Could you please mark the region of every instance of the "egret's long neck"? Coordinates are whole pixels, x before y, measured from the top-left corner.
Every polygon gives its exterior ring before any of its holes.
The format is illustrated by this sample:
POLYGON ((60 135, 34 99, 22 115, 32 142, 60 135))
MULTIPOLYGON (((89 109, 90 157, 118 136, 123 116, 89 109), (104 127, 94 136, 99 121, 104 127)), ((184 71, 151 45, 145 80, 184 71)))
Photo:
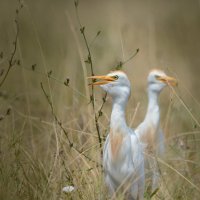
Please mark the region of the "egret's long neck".
POLYGON ((158 92, 151 90, 149 87, 148 89, 148 106, 146 115, 145 119, 151 120, 153 123, 157 124, 159 123, 160 113, 159 108, 158 97, 159 93, 156 93, 158 92))
POLYGON ((124 143, 122 142, 125 140, 123 140, 129 133, 129 131, 127 131, 127 126, 125 118, 125 107, 127 102, 126 98, 122 97, 116 97, 118 98, 113 98, 113 103, 111 116, 110 129, 110 134, 109 132, 110 140, 110 149, 112 161, 113 162, 115 163, 117 160, 121 160, 125 158, 128 155, 126 151, 120 151, 122 148, 124 143))
POLYGON ((125 116, 125 108, 127 103, 127 99, 126 98, 124 99, 120 99, 122 100, 116 99, 114 99, 113 102, 111 117, 110 127, 113 131, 122 130, 127 127, 125 116))

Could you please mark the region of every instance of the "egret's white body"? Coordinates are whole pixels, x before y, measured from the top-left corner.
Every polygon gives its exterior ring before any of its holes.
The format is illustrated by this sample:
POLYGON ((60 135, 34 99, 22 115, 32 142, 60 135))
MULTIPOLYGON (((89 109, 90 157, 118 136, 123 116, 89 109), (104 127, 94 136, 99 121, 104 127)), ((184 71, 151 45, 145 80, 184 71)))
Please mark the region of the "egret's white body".
POLYGON ((159 70, 154 70, 152 71, 151 71, 148 77, 148 106, 147 110, 146 115, 143 122, 135 129, 136 134, 144 144, 145 146, 145 167, 150 173, 150 178, 152 183, 151 186, 152 193, 157 187, 158 189, 159 172, 156 157, 158 156, 162 156, 164 153, 165 149, 164 140, 165 138, 162 130, 160 126, 160 110, 158 101, 159 95, 163 88, 168 84, 172 85, 172 86, 177 84, 177 80, 173 78, 166 75, 163 71, 159 70))
POLYGON ((114 71, 105 76, 95 76, 91 78, 96 78, 102 80, 97 82, 93 83, 93 85, 99 85, 111 96, 113 101, 111 117, 110 124, 110 130, 105 143, 103 151, 103 165, 105 173, 105 181, 107 185, 112 196, 115 195, 115 191, 121 190, 126 195, 127 199, 138 200, 142 200, 144 195, 144 162, 143 147, 135 133, 132 129, 128 127, 125 118, 125 108, 130 95, 130 83, 125 73, 118 71, 114 71))

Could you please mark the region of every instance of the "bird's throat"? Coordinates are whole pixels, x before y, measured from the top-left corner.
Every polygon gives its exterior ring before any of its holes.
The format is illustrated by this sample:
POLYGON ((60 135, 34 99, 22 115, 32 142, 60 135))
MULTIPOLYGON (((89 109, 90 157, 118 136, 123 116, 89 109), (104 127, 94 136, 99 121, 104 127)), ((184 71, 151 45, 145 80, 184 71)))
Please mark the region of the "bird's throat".
POLYGON ((125 105, 124 105, 117 103, 113 103, 112 111, 111 115, 110 128, 113 130, 119 130, 123 129, 127 127, 125 116, 125 105))
POLYGON ((123 142, 124 139, 127 133, 127 126, 125 116, 125 106, 114 102, 111 115, 110 130, 110 148, 112 155, 112 160, 115 161, 120 157, 116 156, 118 155, 122 146, 123 142))
POLYGON ((154 91, 150 91, 152 90, 148 91, 148 105, 146 117, 150 117, 154 116, 152 114, 158 115, 159 118, 159 109, 158 96, 159 94, 154 91))
POLYGON ((158 100, 158 93, 157 93, 153 91, 148 91, 148 106, 147 111, 144 122, 143 123, 143 132, 141 133, 141 137, 143 142, 148 144, 150 147, 154 146, 155 138, 158 131, 160 120, 160 114, 158 100))

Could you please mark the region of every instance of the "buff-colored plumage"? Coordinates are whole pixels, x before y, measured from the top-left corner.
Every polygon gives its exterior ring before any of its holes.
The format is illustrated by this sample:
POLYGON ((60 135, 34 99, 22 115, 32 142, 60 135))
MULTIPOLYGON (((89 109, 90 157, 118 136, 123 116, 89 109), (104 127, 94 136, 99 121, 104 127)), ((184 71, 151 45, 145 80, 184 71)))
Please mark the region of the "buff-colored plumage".
POLYGON ((164 135, 161 129, 160 124, 160 110, 158 100, 159 95, 165 86, 170 85, 175 86, 177 83, 176 79, 173 78, 166 75, 163 71, 159 70, 153 70, 149 73, 148 80, 148 106, 146 115, 144 120, 135 130, 136 133, 139 139, 144 143, 145 147, 145 165, 147 176, 150 179, 151 183, 151 189, 152 193, 156 188, 158 188, 159 173, 157 161, 156 157, 158 156, 162 156, 164 153, 165 148, 164 143, 164 135))
POLYGON ((125 117, 125 108, 129 98, 130 94, 130 83, 125 73, 121 71, 114 71, 105 76, 95 76, 90 78, 99 80, 92 85, 99 85, 111 96, 113 101, 111 117, 110 122, 110 128, 108 136, 107 136, 103 151, 103 165, 105 176, 105 181, 108 188, 111 196, 115 196, 117 191, 124 194, 126 199, 138 200, 142 200, 144 195, 144 162, 143 147, 136 135, 133 129, 129 128, 127 125, 125 117))

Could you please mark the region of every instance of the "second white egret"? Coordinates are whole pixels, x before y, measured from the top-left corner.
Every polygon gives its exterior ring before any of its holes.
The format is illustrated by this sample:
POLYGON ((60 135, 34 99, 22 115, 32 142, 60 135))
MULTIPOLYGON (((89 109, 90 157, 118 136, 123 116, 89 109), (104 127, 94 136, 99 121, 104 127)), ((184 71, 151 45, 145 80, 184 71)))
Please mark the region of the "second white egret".
POLYGON ((158 101, 158 98, 161 91, 168 85, 175 86, 177 85, 177 81, 175 78, 167 76, 163 71, 159 70, 153 70, 149 73, 148 78, 148 106, 147 110, 146 115, 143 122, 135 129, 135 131, 140 140, 144 143, 145 147, 145 155, 146 153, 145 160, 145 165, 148 171, 149 170, 150 170, 151 188, 152 193, 154 190, 158 188, 158 181, 159 175, 157 162, 155 158, 159 156, 163 155, 165 147, 164 142, 164 135, 160 126, 160 109, 158 101))

